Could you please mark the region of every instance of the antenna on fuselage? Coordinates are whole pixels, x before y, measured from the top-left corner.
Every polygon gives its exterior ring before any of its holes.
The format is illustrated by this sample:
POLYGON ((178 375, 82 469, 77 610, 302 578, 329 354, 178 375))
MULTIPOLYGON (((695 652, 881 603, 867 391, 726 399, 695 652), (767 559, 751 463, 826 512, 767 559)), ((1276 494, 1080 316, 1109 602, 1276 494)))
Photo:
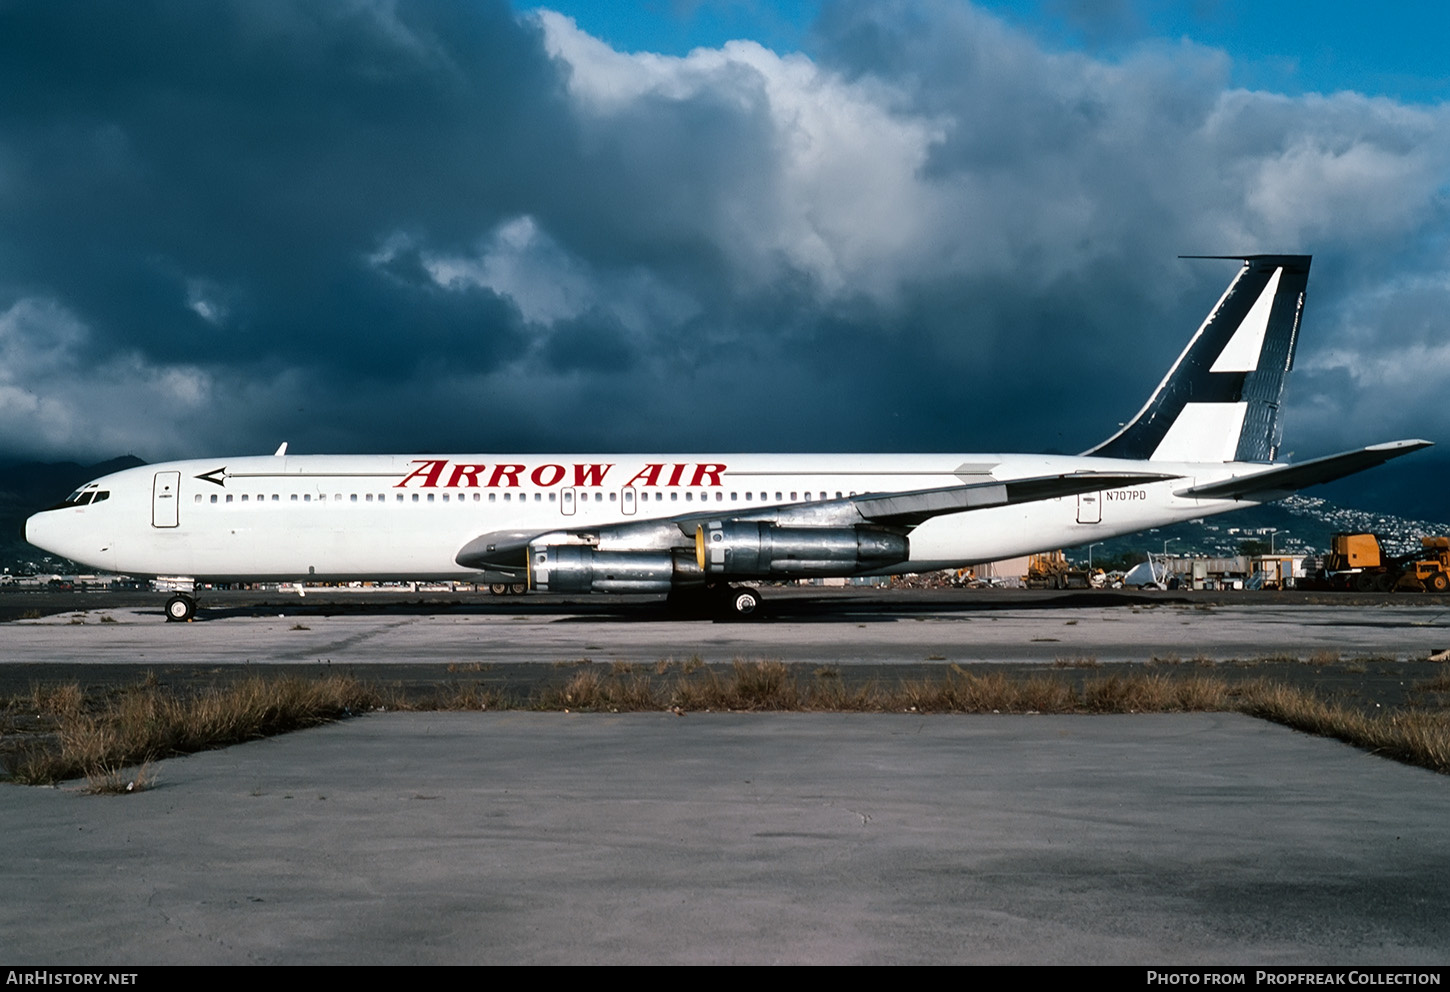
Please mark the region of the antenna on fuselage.
POLYGON ((288 446, 288 442, 284 441, 274 453, 275 457, 285 456, 288 446))

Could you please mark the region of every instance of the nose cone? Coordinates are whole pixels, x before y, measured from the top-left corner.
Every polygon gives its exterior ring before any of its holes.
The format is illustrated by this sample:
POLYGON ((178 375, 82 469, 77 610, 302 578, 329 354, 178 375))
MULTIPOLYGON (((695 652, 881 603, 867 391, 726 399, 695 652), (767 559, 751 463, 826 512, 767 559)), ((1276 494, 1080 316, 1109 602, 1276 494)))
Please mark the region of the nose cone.
POLYGON ((59 511, 50 510, 37 513, 27 518, 22 527, 21 534, 23 540, 48 552, 59 554, 59 550, 53 545, 57 535, 56 518, 60 515, 59 511))

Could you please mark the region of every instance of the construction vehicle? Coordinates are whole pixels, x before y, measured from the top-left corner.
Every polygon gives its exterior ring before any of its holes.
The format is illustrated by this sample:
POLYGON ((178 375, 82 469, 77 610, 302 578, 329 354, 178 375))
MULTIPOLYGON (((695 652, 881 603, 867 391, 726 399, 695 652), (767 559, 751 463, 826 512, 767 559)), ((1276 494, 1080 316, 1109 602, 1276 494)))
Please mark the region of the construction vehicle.
POLYGON ((1322 567, 1306 587, 1367 592, 1387 592, 1394 588, 1403 571, 1402 562, 1387 558, 1383 553, 1378 537, 1370 533, 1334 533, 1331 538, 1330 552, 1325 556, 1322 567))
POLYGON ((1091 587, 1087 570, 1073 568, 1061 550, 1030 555, 1025 586, 1030 589, 1086 589, 1091 587))
POLYGON ((1442 593, 1450 590, 1450 537, 1421 537, 1422 553, 1406 563, 1396 585, 1396 589, 1417 589, 1428 592, 1442 593))
POLYGON ((1450 537, 1421 537, 1421 551, 1398 556, 1386 556, 1376 535, 1365 533, 1335 533, 1331 539, 1331 549, 1312 584, 1313 588, 1388 592, 1394 590, 1441 592, 1450 591, 1450 537))

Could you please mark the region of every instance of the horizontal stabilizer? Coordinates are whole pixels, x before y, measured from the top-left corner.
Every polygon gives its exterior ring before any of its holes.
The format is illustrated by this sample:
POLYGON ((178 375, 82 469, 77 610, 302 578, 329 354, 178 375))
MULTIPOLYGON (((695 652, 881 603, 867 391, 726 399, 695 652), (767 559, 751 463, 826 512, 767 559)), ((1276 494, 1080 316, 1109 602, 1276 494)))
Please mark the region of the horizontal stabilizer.
POLYGON ((1431 446, 1433 442, 1415 439, 1389 442, 1245 475, 1180 491, 1176 495, 1195 498, 1268 501, 1284 497, 1307 487, 1332 481, 1376 466, 1395 458, 1431 446))

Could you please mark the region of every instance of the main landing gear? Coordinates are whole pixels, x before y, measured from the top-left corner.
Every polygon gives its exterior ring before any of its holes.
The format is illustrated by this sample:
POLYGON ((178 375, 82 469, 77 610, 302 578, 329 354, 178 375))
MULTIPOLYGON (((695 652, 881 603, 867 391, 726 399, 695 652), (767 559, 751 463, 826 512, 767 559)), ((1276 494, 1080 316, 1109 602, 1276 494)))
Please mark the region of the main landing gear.
POLYGON ((713 586, 676 589, 668 595, 667 604, 671 611, 688 617, 713 618, 719 620, 741 620, 754 619, 761 616, 762 599, 758 590, 748 587, 735 587, 722 584, 713 586))
POLYGON ((164 606, 167 622, 186 622, 193 619, 197 610, 197 603, 194 597, 188 594, 178 593, 169 598, 164 606))

